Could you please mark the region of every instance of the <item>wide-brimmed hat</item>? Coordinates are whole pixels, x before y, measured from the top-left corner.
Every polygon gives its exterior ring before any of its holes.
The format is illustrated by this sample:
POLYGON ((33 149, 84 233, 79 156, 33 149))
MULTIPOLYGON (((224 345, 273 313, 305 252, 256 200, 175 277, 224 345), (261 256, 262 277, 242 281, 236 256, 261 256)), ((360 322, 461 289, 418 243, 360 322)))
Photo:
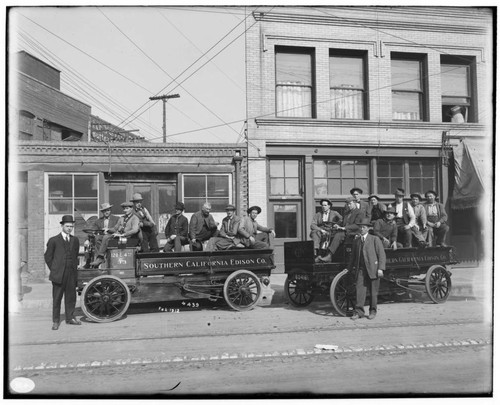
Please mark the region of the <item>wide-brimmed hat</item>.
POLYGON ((60 223, 60 224, 69 223, 75 223, 75 221, 72 215, 64 215, 61 220, 60 223))
POLYGON ((107 203, 102 203, 100 207, 100 211, 102 211, 110 209, 110 208, 114 206, 107 203))
POLYGON ((133 207, 133 203, 131 202, 124 202, 120 204, 122 205, 120 206, 125 207, 133 207))
POLYGON ((383 212, 384 214, 391 213, 395 215, 397 214, 396 209, 394 207, 390 206, 389 207, 388 206, 384 212, 383 212))
POLYGON ((418 193, 412 193, 411 195, 410 193, 410 198, 416 197, 420 199, 418 200, 422 200, 422 196, 418 193))
POLYGON ((358 191, 360 193, 358 194, 363 194, 363 190, 358 187, 355 187, 350 190, 350 194, 353 194, 354 191, 358 191))
POLYGON ((185 206, 183 202, 178 201, 178 203, 177 201, 174 208, 177 210, 184 210, 185 208, 185 206))
POLYGON ((396 196, 403 196, 404 198, 405 194, 405 193, 403 189, 399 188, 397 188, 394 194, 396 196))
POLYGON ((427 199, 427 195, 430 193, 432 193, 437 199, 438 195, 437 192, 433 190, 428 190, 427 192, 426 190, 425 196, 427 199))
POLYGON ((377 198, 375 199, 380 200, 379 196, 375 195, 370 195, 368 198, 368 200, 371 200, 371 198, 377 198))
POLYGON ((367 226, 371 227, 373 226, 371 222, 368 218, 364 218, 356 222, 356 225, 361 226, 367 226))
POLYGON ((225 211, 236 211, 236 207, 234 205, 230 204, 227 207, 226 205, 225 211))
POLYGON ((326 199, 322 199, 320 200, 320 204, 321 206, 323 202, 326 202, 330 205, 328 206, 332 206, 332 202, 330 200, 326 199))
POLYGON ((256 210, 258 214, 260 214, 262 210, 261 209, 259 206, 253 206, 247 209, 247 213, 249 214, 254 210, 256 210))
POLYGON ((130 201, 142 201, 143 199, 141 194, 139 193, 134 193, 130 201))

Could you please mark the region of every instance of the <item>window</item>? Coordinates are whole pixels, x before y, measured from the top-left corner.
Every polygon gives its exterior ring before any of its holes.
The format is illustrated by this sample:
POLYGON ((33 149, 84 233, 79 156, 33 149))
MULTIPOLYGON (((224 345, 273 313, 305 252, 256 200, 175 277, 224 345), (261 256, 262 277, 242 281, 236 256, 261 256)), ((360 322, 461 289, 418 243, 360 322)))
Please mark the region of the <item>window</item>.
POLYGON ((34 133, 34 122, 35 116, 32 114, 26 111, 20 111, 19 114, 19 131, 24 134, 31 135, 31 137, 34 133))
POLYGON ((298 204, 273 204, 274 220, 274 227, 276 235, 276 238, 298 238, 298 204))
POLYGON ((291 160, 275 159, 269 161, 270 185, 270 194, 282 196, 289 195, 300 195, 299 174, 299 160, 291 160))
POLYGON ((419 193, 423 195, 427 190, 433 189, 437 189, 437 169, 436 162, 430 160, 426 161, 408 160, 384 160, 380 159, 377 163, 377 188, 376 192, 381 195, 386 194, 392 195, 398 187, 406 190, 407 197, 411 193, 419 193))
POLYGON ((200 210, 202 205, 206 202, 212 203, 212 211, 219 212, 223 212, 230 201, 231 192, 230 187, 230 178, 228 174, 216 175, 197 175, 183 175, 183 183, 184 201, 186 212, 195 212, 200 210))
POLYGON ((98 213, 98 179, 96 174, 84 175, 86 174, 59 174, 48 176, 49 204, 49 214, 55 214, 59 215, 70 214, 94 214, 98 213))
POLYGON ((442 100, 442 121, 458 123, 467 122, 472 122, 471 88, 471 70, 472 62, 470 58, 462 57, 452 57, 447 55, 441 57, 441 78, 442 100))
POLYGON ((331 160, 315 160, 313 168, 314 174, 314 189, 315 198, 321 198, 326 196, 343 195, 349 195, 349 191, 355 186, 361 188, 364 192, 368 192, 369 186, 369 164, 368 160, 341 160, 333 159, 331 160))
POLYGON ((422 75, 423 65, 421 60, 393 54, 391 56, 392 101, 393 120, 403 120, 422 121, 424 108, 424 96, 422 75))
POLYGON ((335 53, 330 55, 330 92, 331 118, 350 119, 365 119, 365 61, 362 55, 337 54, 337 51, 331 51, 335 53))
POLYGON ((276 47, 276 115, 279 117, 299 117, 310 118, 315 115, 313 105, 314 101, 312 68, 313 64, 313 52, 309 49, 276 47))

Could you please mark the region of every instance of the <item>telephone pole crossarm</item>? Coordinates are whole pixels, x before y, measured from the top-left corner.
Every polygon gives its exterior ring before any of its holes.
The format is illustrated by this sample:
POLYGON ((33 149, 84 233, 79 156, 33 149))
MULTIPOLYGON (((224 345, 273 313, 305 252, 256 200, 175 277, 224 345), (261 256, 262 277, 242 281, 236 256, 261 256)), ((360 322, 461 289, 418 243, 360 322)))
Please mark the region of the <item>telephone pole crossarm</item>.
POLYGON ((153 96, 149 98, 152 101, 158 100, 162 100, 163 102, 163 143, 166 143, 166 100, 172 98, 178 98, 181 96, 178 94, 174 94, 170 95, 153 96))

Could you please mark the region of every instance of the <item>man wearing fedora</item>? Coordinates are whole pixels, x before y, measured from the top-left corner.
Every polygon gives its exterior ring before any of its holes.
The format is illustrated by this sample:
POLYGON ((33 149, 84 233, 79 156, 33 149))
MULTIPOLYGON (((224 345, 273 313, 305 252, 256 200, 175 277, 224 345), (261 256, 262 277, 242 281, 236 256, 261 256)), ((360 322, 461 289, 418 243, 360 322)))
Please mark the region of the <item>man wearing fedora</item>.
POLYGON ((238 236, 238 231, 241 219, 235 215, 236 209, 234 205, 230 204, 225 209, 227 216, 223 218, 219 232, 219 236, 213 237, 210 239, 206 249, 210 251, 221 250, 225 250, 237 247, 245 247, 241 244, 241 240, 238 236))
POLYGON ((52 323, 52 330, 58 330, 60 322, 60 309, 63 296, 64 296, 65 314, 66 323, 70 325, 82 325, 74 316, 76 301, 77 273, 79 246, 79 241, 77 237, 71 235, 75 222, 72 215, 64 215, 60 222, 62 231, 59 234, 50 238, 47 243, 47 247, 44 256, 45 262, 49 268, 50 272, 49 279, 52 283, 53 288, 52 292, 53 298, 52 323))
POLYGON ((384 248, 391 248, 396 251, 398 247, 399 249, 403 245, 397 241, 398 228, 394 220, 395 218, 396 212, 394 207, 388 207, 384 212, 383 217, 373 222, 373 234, 380 239, 384 248))
POLYGON ((100 211, 103 216, 96 220, 93 225, 92 229, 96 231, 100 231, 103 233, 98 234, 95 241, 96 245, 96 249, 99 249, 103 239, 103 235, 106 234, 115 227, 119 220, 119 217, 111 215, 111 208, 114 206, 107 203, 103 203, 100 207, 100 211))
POLYGON ((421 203, 422 198, 419 193, 413 193, 409 195, 411 199, 410 203, 414 211, 415 217, 415 225, 411 229, 413 237, 417 242, 419 246, 423 247, 427 246, 426 238, 427 232, 427 219, 425 209, 421 203))
POLYGON ((163 249, 166 252, 171 252, 173 249, 175 252, 179 252, 182 250, 182 246, 189 244, 188 226, 188 220, 183 214, 185 207, 184 202, 177 202, 175 205, 175 213, 169 219, 165 228, 165 234, 167 241, 163 249))
POLYGON ((118 246, 118 239, 123 238, 127 238, 126 247, 134 247, 140 244, 141 238, 141 231, 138 217, 133 212, 133 204, 130 202, 125 202, 121 204, 124 214, 118 221, 114 228, 110 229, 111 233, 104 235, 100 246, 98 250, 96 259, 90 264, 92 267, 96 267, 105 262, 105 257, 108 247, 113 245, 118 246))
POLYGON ((203 242, 209 241, 211 237, 217 236, 218 231, 217 228, 218 226, 210 212, 212 208, 211 203, 205 201, 200 211, 194 213, 191 217, 189 225, 189 234, 191 250, 194 251, 203 251, 203 242))
POLYGON ((355 311, 351 318, 353 321, 365 317, 364 305, 366 297, 367 289, 369 289, 370 298, 369 313, 368 319, 375 319, 377 312, 377 302, 380 279, 383 275, 383 271, 385 270, 386 256, 382 243, 379 238, 373 235, 369 234, 369 230, 372 225, 368 218, 364 218, 356 224, 360 227, 360 234, 355 237, 352 248, 352 252, 347 270, 354 273, 356 282, 356 296, 355 311))
POLYGON ((446 236, 449 229, 447 222, 448 217, 443 203, 436 202, 438 195, 434 190, 429 190, 424 194, 427 200, 424 205, 427 219, 427 225, 429 234, 429 238, 431 241, 434 237, 436 238, 435 243, 438 246, 446 246, 445 241, 446 236))
POLYGON ((398 227, 398 241, 402 243, 404 247, 411 247, 412 232, 411 229, 415 224, 415 215, 412 207, 410 203, 404 201, 405 191, 401 188, 397 188, 395 192, 395 201, 389 205, 395 208, 396 214, 396 223, 398 227))
POLYGON ((385 204, 381 203, 379 197, 376 195, 370 195, 368 198, 369 204, 367 212, 367 216, 373 224, 376 220, 383 218, 383 214, 386 209, 387 208, 385 204))
POLYGON ((313 241, 315 256, 317 256, 319 252, 321 242, 326 240, 326 241, 330 242, 330 238, 334 236, 337 231, 333 226, 336 224, 340 224, 343 218, 337 211, 333 210, 331 201, 327 199, 320 199, 321 211, 314 214, 310 227, 311 231, 310 236, 313 241))
POLYGON ((248 216, 243 217, 239 230, 239 234, 241 237, 241 242, 246 248, 257 249, 265 249, 273 247, 273 241, 275 234, 273 229, 261 225, 255 220, 262 210, 259 206, 253 206, 247 209, 248 216))
POLYGON ((133 203, 135 215, 139 218, 141 231, 142 231, 142 240, 141 244, 142 252, 146 252, 150 251, 154 252, 158 252, 159 248, 157 238, 158 231, 155 223, 152 217, 147 209, 142 204, 143 199, 141 193, 134 193, 130 201, 133 203))

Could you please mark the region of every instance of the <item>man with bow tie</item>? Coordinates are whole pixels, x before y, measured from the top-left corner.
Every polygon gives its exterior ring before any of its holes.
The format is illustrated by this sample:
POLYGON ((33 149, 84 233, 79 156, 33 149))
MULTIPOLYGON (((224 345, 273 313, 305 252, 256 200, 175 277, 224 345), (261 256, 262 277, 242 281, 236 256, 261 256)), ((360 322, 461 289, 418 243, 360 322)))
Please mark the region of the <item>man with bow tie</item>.
POLYGON ((71 235, 75 222, 72 215, 64 215, 60 223, 62 230, 58 235, 52 237, 48 240, 47 247, 44 257, 46 263, 50 270, 49 280, 53 283, 53 293, 52 330, 58 330, 60 322, 60 310, 62 298, 64 297, 66 323, 70 325, 82 325, 74 316, 76 301, 77 273, 79 246, 79 241, 77 237, 71 235))

